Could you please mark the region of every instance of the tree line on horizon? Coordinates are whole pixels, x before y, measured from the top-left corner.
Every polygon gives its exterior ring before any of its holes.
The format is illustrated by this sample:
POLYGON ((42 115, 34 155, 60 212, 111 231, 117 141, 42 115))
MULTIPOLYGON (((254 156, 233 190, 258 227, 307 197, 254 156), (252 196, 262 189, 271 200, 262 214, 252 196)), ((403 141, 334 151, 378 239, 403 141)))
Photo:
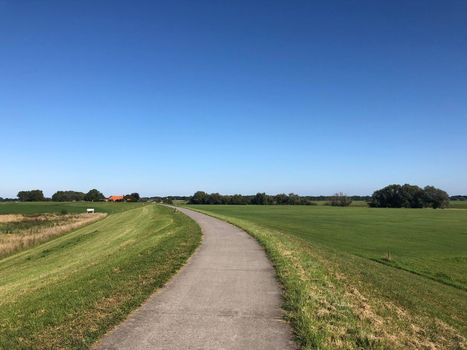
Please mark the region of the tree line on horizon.
MULTIPOLYGON (((124 196, 124 201, 152 201, 170 203, 174 200, 184 200, 191 204, 234 204, 243 205, 247 204, 258 205, 315 205, 319 202, 325 202, 329 205, 336 206, 348 206, 354 201, 365 201, 370 207, 391 208, 421 208, 425 207, 438 208, 446 208, 449 204, 449 200, 456 201, 467 201, 467 195, 456 195, 451 197, 444 191, 429 185, 424 188, 408 184, 402 185, 393 184, 376 191, 370 196, 348 196, 342 193, 337 193, 332 196, 301 196, 293 193, 270 195, 261 192, 254 195, 243 195, 239 194, 229 195, 222 195, 218 193, 207 193, 200 190, 191 196, 140 197, 138 193, 132 193, 124 196)), ((86 193, 77 191, 58 191, 50 198, 46 198, 41 190, 20 191, 17 198, 0 198, 0 201, 57 201, 61 202, 70 201, 105 201, 105 196, 95 188, 86 193)))
MULTIPOLYGON (((44 201, 48 201, 48 200, 60 202, 86 201, 93 202, 103 201, 107 198, 101 192, 96 189, 92 189, 86 193, 82 192, 69 190, 65 191, 58 191, 53 194, 51 198, 46 198, 44 195, 42 190, 36 190, 19 191, 17 195, 18 200, 23 202, 44 201)), ((135 192, 130 194, 124 195, 123 200, 130 202, 136 202, 140 200, 139 194, 135 192)))
POLYGON ((248 204, 255 205, 317 205, 317 201, 327 201, 329 205, 336 206, 347 206, 351 204, 353 200, 369 200, 370 196, 348 196, 342 193, 337 193, 332 196, 302 196, 293 193, 287 194, 283 193, 274 195, 269 195, 265 193, 258 193, 254 195, 243 195, 239 194, 229 195, 224 195, 217 193, 213 193, 209 194, 203 191, 197 191, 188 201, 189 204, 211 204, 244 205, 248 204))
POLYGON ((326 201, 328 205, 335 206, 349 206, 353 200, 366 201, 369 207, 380 208, 444 208, 448 207, 450 198, 447 192, 429 185, 422 189, 419 186, 406 184, 404 185, 392 184, 374 192, 372 196, 348 196, 343 193, 337 193, 332 196, 300 196, 294 193, 284 194, 269 195, 263 192, 255 195, 243 195, 239 194, 231 195, 222 195, 218 193, 213 193, 209 194, 203 191, 197 191, 188 201, 189 204, 196 204, 253 205, 316 205, 318 201, 326 201))

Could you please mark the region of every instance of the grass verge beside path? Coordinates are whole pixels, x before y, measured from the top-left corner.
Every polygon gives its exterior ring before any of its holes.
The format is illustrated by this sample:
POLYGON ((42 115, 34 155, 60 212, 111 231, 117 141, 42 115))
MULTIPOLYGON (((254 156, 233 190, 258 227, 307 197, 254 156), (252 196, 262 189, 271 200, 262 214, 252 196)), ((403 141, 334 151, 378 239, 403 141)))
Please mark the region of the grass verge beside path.
POLYGON ((196 206, 191 208, 227 221, 244 229, 257 239, 265 248, 275 267, 279 279, 284 287, 284 308, 294 328, 297 339, 302 349, 465 349, 467 345, 465 339, 467 321, 465 312, 467 308, 466 291, 358 256, 345 253, 320 244, 314 244, 288 231, 277 230, 254 222, 253 214, 247 219, 241 218, 233 211, 231 216, 227 214, 230 208, 217 210, 214 206, 196 206))
POLYGON ((168 208, 154 205, 148 205, 134 209, 114 214, 102 220, 33 248, 0 260, 0 349, 85 349, 114 325, 123 320, 127 314, 138 306, 156 289, 162 286, 186 261, 200 243, 201 233, 199 226, 183 214, 168 208))

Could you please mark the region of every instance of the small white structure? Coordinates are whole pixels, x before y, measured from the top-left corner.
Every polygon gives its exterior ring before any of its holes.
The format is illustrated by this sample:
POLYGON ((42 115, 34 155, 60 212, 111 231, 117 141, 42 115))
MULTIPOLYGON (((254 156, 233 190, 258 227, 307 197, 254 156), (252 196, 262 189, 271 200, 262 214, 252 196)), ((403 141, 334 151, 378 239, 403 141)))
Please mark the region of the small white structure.
POLYGON ((89 214, 92 213, 96 212, 95 211, 95 209, 93 208, 87 208, 86 212, 89 214))

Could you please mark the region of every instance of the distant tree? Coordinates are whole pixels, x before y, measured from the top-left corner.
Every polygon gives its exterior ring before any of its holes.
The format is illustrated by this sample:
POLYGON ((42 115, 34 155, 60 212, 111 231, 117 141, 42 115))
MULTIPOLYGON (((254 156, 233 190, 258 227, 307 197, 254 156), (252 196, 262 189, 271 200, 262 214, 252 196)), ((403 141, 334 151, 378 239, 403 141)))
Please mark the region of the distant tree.
MULTIPOLYGON (((293 193, 287 194, 282 193, 274 195, 269 195, 265 193, 258 193, 255 195, 243 195, 239 194, 229 195, 224 195, 217 193, 213 193, 209 194, 202 191, 198 191, 188 199, 188 204, 230 204, 243 205, 247 204, 264 205, 271 205, 275 204, 280 205, 317 205, 316 201, 325 200, 330 201, 332 197, 326 196, 302 196, 293 193)), ((351 203, 352 198, 346 196, 340 199, 339 205, 347 205, 351 203)), ((186 201, 186 197, 170 197, 174 199, 182 198, 186 201)), ((156 200, 157 197, 150 197, 156 200)), ((367 198, 357 196, 357 198, 367 198)))
POLYGON ((30 195, 29 196, 30 191, 19 191, 17 195, 17 196, 20 202, 21 201, 29 201, 30 195))
POLYGON ((448 193, 440 189, 436 188, 432 186, 426 186, 424 189, 424 198, 425 206, 427 206, 431 207, 435 209, 441 208, 441 209, 445 208, 449 206, 449 197, 448 193))
POLYGON ((162 201, 165 205, 166 204, 172 205, 173 203, 173 199, 170 197, 164 197, 163 199, 162 197, 162 201))
POLYGON ((344 207, 348 206, 352 203, 352 199, 343 193, 341 191, 330 198, 329 204, 332 206, 339 206, 344 207))
POLYGON ((22 191, 18 192, 17 196, 20 201, 44 201, 45 199, 42 190, 33 190, 29 191, 22 191))
POLYGON ((372 207, 387 207, 398 208, 402 207, 403 200, 402 191, 402 185, 393 184, 385 187, 381 189, 374 192, 370 201, 369 204, 372 207))
POLYGON ((248 199, 246 197, 239 194, 235 194, 230 197, 230 204, 239 205, 246 204, 248 203, 248 199))
POLYGON ((315 202, 308 198, 302 198, 302 204, 305 205, 315 206, 319 204, 315 202))
POLYGON ((190 204, 207 204, 208 194, 205 192, 201 191, 197 191, 191 198, 189 201, 190 204))
POLYGON ((101 192, 96 189, 92 189, 84 196, 84 200, 87 201, 95 202, 96 201, 101 201, 105 199, 105 197, 101 192))
POLYGON ((261 205, 266 205, 271 203, 270 196, 263 192, 264 193, 257 193, 252 200, 252 204, 261 205))
POLYGON ((130 202, 138 202, 140 199, 140 195, 137 193, 132 193, 124 196, 124 200, 130 202))
POLYGON ((69 191, 57 191, 56 193, 52 195, 52 200, 55 201, 61 201, 59 202, 66 201, 80 201, 84 200, 85 195, 83 192, 69 191))
POLYGON ((453 195, 455 196, 450 196, 450 200, 457 201, 465 201, 467 200, 467 196, 465 195, 453 195))
POLYGON ((212 193, 207 196, 207 204, 224 204, 224 200, 222 196, 218 193, 212 193))
POLYGON ((281 193, 274 196, 273 199, 274 204, 278 204, 279 205, 284 204, 288 204, 289 202, 289 198, 286 194, 282 193, 281 193))
POLYGON ((448 206, 449 202, 449 197, 446 192, 431 186, 427 186, 423 189, 417 186, 406 184, 402 186, 400 185, 392 184, 374 192, 369 203, 370 207, 402 208, 400 207, 411 208, 421 208, 425 207, 440 208, 444 208, 448 206))
POLYGON ((367 201, 371 200, 371 196, 360 196, 357 195, 349 197, 354 201, 362 201, 369 202, 367 201))
POLYGON ((401 206, 407 208, 424 208, 424 190, 418 186, 406 184, 401 187, 401 191, 402 201, 401 206))
POLYGON ((301 198, 297 194, 291 193, 288 196, 288 200, 287 204, 292 205, 300 205, 302 202, 301 198))

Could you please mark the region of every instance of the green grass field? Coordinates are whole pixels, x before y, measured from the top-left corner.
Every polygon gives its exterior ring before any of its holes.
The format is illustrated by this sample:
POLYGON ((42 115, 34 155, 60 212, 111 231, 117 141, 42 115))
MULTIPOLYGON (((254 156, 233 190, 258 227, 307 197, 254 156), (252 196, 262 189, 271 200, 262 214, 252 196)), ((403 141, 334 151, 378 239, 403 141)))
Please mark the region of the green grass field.
POLYGON ((304 349, 323 348, 349 349, 400 348, 426 348, 461 349, 466 347, 467 323, 467 213, 462 210, 405 209, 337 208, 322 206, 213 206, 190 206, 224 219, 246 229, 264 245, 285 288, 285 307, 294 326, 299 341, 304 349))
POLYGON ((142 206, 145 203, 129 203, 125 202, 121 203, 105 202, 0 202, 0 214, 26 214, 55 213, 59 213, 63 210, 65 210, 69 213, 82 213, 86 211, 86 208, 95 208, 95 212, 117 213, 142 206))
MULTIPOLYGON (((350 206, 353 207, 366 207, 368 206, 367 202, 363 201, 357 201, 353 200, 350 206)), ((319 206, 328 206, 329 202, 330 201, 317 201, 313 202, 315 203, 319 206)))
POLYGON ((467 209, 467 201, 450 201, 450 205, 449 203, 450 208, 457 209, 467 209))
MULTIPOLYGON (((450 208, 467 209, 467 201, 451 201, 450 200, 449 205, 450 208)), ((353 207, 368 207, 368 205, 366 201, 357 201, 353 200, 350 206, 353 207)), ((329 202, 327 201, 316 201, 317 205, 325 205, 329 202)))
MULTIPOLYGON (((122 203, 94 203, 94 207, 113 213, 104 219, 22 252, 0 260, 0 349, 85 349, 140 304, 157 288, 161 287, 185 262, 200 242, 201 232, 196 223, 182 214, 165 207, 150 205, 141 206, 122 203)), ((35 205, 38 210, 57 210, 64 205, 51 203, 44 206, 35 203, 15 206, 16 211, 31 213, 35 205)), ((82 208, 74 203, 65 205, 69 211, 82 208)))

